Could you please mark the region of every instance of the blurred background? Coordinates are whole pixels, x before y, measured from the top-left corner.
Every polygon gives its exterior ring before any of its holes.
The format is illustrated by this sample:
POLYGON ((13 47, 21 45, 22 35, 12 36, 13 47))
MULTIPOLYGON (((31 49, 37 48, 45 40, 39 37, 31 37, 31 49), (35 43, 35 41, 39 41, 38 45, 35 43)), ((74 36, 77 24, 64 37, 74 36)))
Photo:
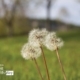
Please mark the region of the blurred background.
MULTIPOLYGON (((29 31, 35 28, 41 28, 39 29, 45 28, 49 30, 50 31, 56 31, 58 36, 62 38, 64 41, 64 46, 60 51, 61 60, 62 60, 67 77, 68 80, 80 80, 80 68, 79 70, 80 63, 79 59, 80 53, 80 0, 0 0, 0 66, 0 80, 40 80, 39 76, 35 67, 35 66, 31 60, 29 61, 24 60, 21 56, 21 52, 20 52, 23 45, 27 42, 28 38, 28 35, 29 31), (6 76, 5 73, 3 75, 2 71, 6 72, 5 71, 8 70, 12 70, 14 71, 14 75, 12 76, 6 76), (3 70, 1 70, 2 64, 3 66, 3 70), (35 73, 36 75, 36 76, 34 75, 35 73)), ((51 80, 63 80, 63 76, 62 76, 56 56, 54 53, 55 52, 51 52, 44 47, 45 54, 47 61, 49 69, 51 80), (49 54, 50 53, 52 54, 49 54)), ((42 74, 45 80, 46 74, 45 76, 44 66, 42 66, 42 59, 41 56, 38 60, 39 65, 41 69, 42 74)))

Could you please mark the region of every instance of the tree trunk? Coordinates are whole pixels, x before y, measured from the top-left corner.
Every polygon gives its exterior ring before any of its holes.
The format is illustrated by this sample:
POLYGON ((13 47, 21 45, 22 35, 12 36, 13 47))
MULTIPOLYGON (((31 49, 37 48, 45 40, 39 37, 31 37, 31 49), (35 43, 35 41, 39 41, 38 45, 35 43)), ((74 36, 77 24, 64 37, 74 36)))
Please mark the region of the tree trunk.
POLYGON ((50 10, 51 4, 51 0, 47 0, 48 4, 47 5, 47 17, 46 26, 49 31, 50 29, 50 10))
POLYGON ((9 37, 13 36, 14 31, 13 30, 13 20, 10 20, 6 22, 7 32, 8 32, 8 36, 11 36, 9 37))

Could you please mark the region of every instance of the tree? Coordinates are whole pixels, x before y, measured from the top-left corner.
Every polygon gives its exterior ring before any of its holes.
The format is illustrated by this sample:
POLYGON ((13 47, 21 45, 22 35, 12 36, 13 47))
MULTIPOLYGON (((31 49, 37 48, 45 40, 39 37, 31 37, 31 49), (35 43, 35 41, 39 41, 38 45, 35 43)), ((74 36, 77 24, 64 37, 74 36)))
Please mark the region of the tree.
POLYGON ((4 20, 6 24, 6 27, 8 32, 8 36, 13 36, 13 31, 14 33, 13 26, 13 22, 15 17, 17 6, 21 7, 21 5, 20 0, 16 0, 12 3, 13 5, 9 7, 6 6, 8 6, 5 2, 5 0, 2 0, 3 8, 5 12, 5 15, 4 20), (9 9, 10 8, 12 9, 9 9))
POLYGON ((46 26, 49 31, 50 29, 50 14, 51 4, 51 0, 47 0, 47 25, 46 26))

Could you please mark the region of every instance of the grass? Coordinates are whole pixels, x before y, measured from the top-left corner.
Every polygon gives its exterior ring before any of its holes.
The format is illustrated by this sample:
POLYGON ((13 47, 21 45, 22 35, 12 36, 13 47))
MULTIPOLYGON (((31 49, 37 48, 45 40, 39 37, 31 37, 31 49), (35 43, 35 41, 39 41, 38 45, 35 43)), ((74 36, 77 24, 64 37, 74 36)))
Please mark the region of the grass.
MULTIPOLYGON (((14 72, 14 76, 7 76, 4 74, 0 74, 0 80, 40 80, 40 78, 36 69, 36 66, 35 66, 33 61, 31 60, 27 60, 27 61, 23 59, 20 53, 22 47, 27 41, 27 36, 18 36, 20 37, 5 38, 1 38, 0 41, 0 64, 3 64, 4 66, 4 71, 9 70, 13 70, 14 72)), ((76 31, 60 32, 58 32, 58 36, 62 38, 64 41, 64 47, 59 50, 59 52, 64 68, 67 78, 67 80, 80 80, 80 31, 78 30, 76 31)), ((59 65, 55 52, 52 52, 48 50, 44 47, 44 50, 48 66, 51 79, 52 80, 63 80, 63 77, 62 72, 59 65)), ((42 56, 37 60, 38 62, 40 67, 44 80, 48 80, 46 78, 46 76, 45 68, 43 64, 42 56)))

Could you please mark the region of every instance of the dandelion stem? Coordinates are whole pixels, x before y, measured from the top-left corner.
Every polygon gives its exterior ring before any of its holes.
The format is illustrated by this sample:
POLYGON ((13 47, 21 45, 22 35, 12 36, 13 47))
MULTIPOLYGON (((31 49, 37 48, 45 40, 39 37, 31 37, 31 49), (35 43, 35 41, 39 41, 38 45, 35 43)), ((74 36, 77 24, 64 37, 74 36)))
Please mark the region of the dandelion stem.
POLYGON ((61 61, 60 58, 58 51, 58 47, 56 50, 56 53, 60 66, 63 74, 64 80, 67 80, 66 77, 64 69, 61 61))
POLYGON ((43 78, 40 70, 37 62, 35 58, 31 60, 34 60, 36 67, 38 71, 41 78, 41 80, 45 80, 43 78))
POLYGON ((44 53, 42 46, 40 46, 41 50, 42 50, 42 54, 44 62, 46 69, 48 80, 50 80, 49 72, 48 69, 47 64, 44 53))

